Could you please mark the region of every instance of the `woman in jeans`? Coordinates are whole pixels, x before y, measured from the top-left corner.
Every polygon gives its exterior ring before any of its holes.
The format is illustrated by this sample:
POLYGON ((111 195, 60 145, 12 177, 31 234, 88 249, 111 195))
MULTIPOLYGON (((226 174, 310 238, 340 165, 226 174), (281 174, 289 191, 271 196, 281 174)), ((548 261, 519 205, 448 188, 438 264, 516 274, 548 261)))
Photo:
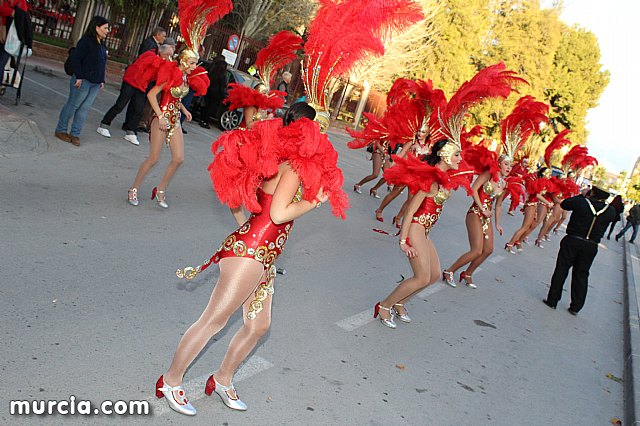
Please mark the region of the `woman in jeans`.
POLYGON ((72 54, 71 63, 74 73, 70 81, 70 92, 69 97, 60 114, 58 123, 55 130, 55 136, 64 141, 69 142, 76 146, 80 145, 79 136, 89 111, 100 89, 104 87, 107 51, 104 41, 109 31, 109 23, 104 17, 95 16, 91 21, 84 35, 78 42, 75 50, 72 54), (70 119, 72 120, 71 131, 67 132, 70 119))

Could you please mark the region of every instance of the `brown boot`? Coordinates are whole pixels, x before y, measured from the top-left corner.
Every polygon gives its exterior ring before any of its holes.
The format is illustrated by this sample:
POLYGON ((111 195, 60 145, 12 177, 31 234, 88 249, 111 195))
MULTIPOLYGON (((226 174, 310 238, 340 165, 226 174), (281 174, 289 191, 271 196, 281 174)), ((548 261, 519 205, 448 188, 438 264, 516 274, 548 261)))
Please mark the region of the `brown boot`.
POLYGON ((70 142, 71 141, 70 136, 69 134, 65 132, 61 132, 55 131, 55 137, 66 142, 70 142))
POLYGON ((70 139, 69 142, 73 145, 77 147, 80 146, 80 141, 78 137, 77 136, 69 135, 70 139))

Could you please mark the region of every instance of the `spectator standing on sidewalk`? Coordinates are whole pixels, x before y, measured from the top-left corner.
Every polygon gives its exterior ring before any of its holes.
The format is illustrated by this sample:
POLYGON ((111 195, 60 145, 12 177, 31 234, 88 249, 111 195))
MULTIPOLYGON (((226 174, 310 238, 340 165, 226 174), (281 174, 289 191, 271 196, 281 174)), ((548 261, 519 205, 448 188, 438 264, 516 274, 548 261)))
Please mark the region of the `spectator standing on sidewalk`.
MULTIPOLYGON (((136 76, 143 71, 139 69, 141 63, 147 55, 155 55, 151 49, 144 53, 126 69, 121 86, 119 95, 115 103, 107 112, 103 118, 100 125, 97 129, 97 133, 110 139, 111 135, 109 128, 114 118, 128 105, 125 122, 122 127, 126 133, 123 138, 134 145, 139 145, 136 129, 142 116, 146 100, 145 92, 138 89, 133 86, 136 76)), ((159 56, 166 58, 171 57, 174 51, 172 46, 163 44, 159 47, 158 52, 159 56)))
POLYGON ((629 211, 627 218, 627 222, 620 232, 616 235, 615 240, 617 241, 625 234, 628 229, 632 227, 633 229, 632 235, 629 241, 633 245, 638 232, 638 226, 640 223, 640 204, 636 203, 629 211))
POLYGON ((79 136, 81 132, 89 111, 100 89, 104 87, 107 58, 108 54, 104 41, 110 29, 108 20, 101 16, 94 16, 89 24, 85 33, 78 43, 71 57, 71 64, 73 71, 70 81, 70 94, 60 114, 58 123, 55 130, 55 136, 64 141, 69 142, 76 146, 80 145, 79 136), (67 132, 70 119, 72 123, 70 134, 67 132))
POLYGON ((154 29, 152 33, 148 38, 144 39, 139 48, 138 56, 149 50, 153 50, 158 53, 159 46, 163 44, 166 38, 167 34, 166 30, 159 26, 154 29))
POLYGON ((621 215, 624 210, 624 206, 621 195, 616 195, 610 203, 611 207, 612 205, 616 211, 616 215, 613 222, 611 224, 607 235, 607 239, 609 240, 616 224, 619 221, 621 221, 621 215))
MULTIPOLYGON (((5 38, 14 19, 16 9, 20 9, 25 13, 27 10, 27 5, 26 0, 0 0, 0 26, 4 27, 3 33, 5 38)), ((4 68, 10 57, 10 55, 4 50, 5 39, 0 39, 0 75, 4 75, 4 68)), ((0 86, 1 94, 4 94, 4 88, 0 86)), ((0 78, 1 83, 2 78, 0 78)))
POLYGON ((616 213, 614 207, 605 203, 609 193, 597 187, 593 187, 586 197, 580 195, 563 200, 560 206, 565 210, 572 211, 567 228, 567 234, 561 241, 555 269, 551 280, 551 284, 547 297, 543 302, 551 308, 555 309, 558 302, 562 296, 562 290, 570 268, 572 268, 571 297, 569 312, 575 315, 583 308, 587 293, 589 272, 598 250, 598 245, 609 224, 613 220, 616 213))

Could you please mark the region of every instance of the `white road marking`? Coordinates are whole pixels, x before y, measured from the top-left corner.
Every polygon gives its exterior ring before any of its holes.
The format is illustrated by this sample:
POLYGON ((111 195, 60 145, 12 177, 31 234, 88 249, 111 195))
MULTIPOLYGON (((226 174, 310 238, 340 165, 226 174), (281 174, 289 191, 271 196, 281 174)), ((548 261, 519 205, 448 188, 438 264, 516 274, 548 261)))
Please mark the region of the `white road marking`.
POLYGON ((487 260, 490 262, 496 264, 499 262, 500 262, 505 259, 505 257, 500 255, 493 255, 487 260))
MULTIPOLYGON (((234 377, 234 383, 236 384, 263 371, 272 368, 273 364, 261 357, 257 356, 252 356, 240 367, 234 377)), ((183 388, 188 399, 191 402, 201 399, 206 396, 204 392, 206 382, 212 372, 184 383, 183 388)), ((154 415, 161 415, 171 411, 167 403, 163 398, 159 399, 154 396, 148 400, 152 411, 154 415)), ((216 400, 219 400, 219 396, 215 395, 216 400)))
MULTIPOLYGON (((31 79, 25 76, 25 80, 40 86, 51 91, 52 92, 64 97, 68 97, 69 93, 62 93, 47 86, 43 84, 31 79)), ((91 110, 95 111, 103 115, 107 113, 106 112, 96 108, 92 106, 91 110)))
POLYGON ((439 291, 440 291, 449 286, 444 283, 440 282, 433 284, 424 290, 419 293, 418 292, 418 297, 425 299, 439 291))
POLYGON ((374 310, 370 309, 339 321, 335 324, 346 331, 352 331, 374 320, 373 315, 373 311, 374 310))

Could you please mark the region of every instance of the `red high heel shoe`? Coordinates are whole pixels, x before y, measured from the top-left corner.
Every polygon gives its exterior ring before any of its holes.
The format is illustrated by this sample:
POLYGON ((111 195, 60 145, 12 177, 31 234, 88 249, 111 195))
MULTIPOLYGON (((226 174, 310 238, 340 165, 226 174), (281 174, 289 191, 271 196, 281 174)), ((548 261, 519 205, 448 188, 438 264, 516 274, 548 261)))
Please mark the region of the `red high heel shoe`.
POLYGON ((392 224, 396 224, 395 225, 397 229, 401 229, 401 223, 402 217, 394 216, 393 221, 392 219, 392 224))
POLYGON ((382 211, 380 210, 375 210, 375 212, 376 220, 380 222, 384 222, 384 220, 382 216, 382 211))
POLYGON ((466 271, 461 271, 460 276, 459 282, 462 283, 463 279, 467 286, 473 289, 476 289, 477 287, 472 281, 472 277, 471 275, 466 273, 466 271))

